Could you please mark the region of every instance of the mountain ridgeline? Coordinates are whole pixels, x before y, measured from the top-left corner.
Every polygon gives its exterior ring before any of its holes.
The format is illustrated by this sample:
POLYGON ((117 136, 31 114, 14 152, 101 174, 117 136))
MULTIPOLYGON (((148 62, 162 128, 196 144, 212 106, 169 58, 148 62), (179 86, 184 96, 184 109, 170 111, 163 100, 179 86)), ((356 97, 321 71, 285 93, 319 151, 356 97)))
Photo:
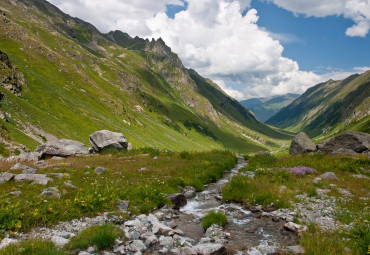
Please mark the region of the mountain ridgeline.
POLYGON ((285 95, 284 95, 266 98, 254 98, 241 101, 240 102, 242 105, 249 109, 254 113, 258 120, 264 122, 266 121, 277 113, 283 108, 287 106, 300 96, 299 94, 293 94, 289 93, 285 95))
POLYGON ((27 149, 33 150, 37 145, 60 138, 68 138, 88 144, 88 135, 98 130, 105 129, 124 133, 134 147, 152 147, 174 150, 205 150, 225 148, 241 152, 249 152, 263 150, 272 146, 280 147, 280 139, 290 139, 292 133, 273 128, 258 121, 250 111, 228 96, 213 82, 200 76, 196 71, 186 69, 179 58, 165 43, 162 39, 150 40, 130 36, 120 31, 103 34, 91 24, 67 15, 45 0, 7 0, 0 3, 0 49, 1 53, 0 88, 0 122, 2 137, 0 143, 0 154, 5 155, 19 152, 27 149))
POLYGON ((352 75, 345 79, 337 81, 331 80, 317 85, 309 89, 299 98, 272 117, 266 123, 295 132, 304 131, 312 137, 329 136, 345 130, 355 130, 370 133, 370 70, 360 75, 356 74, 352 75))

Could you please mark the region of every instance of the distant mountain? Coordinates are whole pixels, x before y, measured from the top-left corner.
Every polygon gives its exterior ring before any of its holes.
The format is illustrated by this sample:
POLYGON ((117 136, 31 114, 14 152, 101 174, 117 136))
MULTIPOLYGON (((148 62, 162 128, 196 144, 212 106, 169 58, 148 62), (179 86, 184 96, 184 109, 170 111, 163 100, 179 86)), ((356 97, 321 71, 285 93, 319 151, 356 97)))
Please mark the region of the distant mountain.
POLYGON ((312 137, 317 137, 322 135, 327 136, 345 130, 355 130, 370 133, 370 70, 360 75, 356 74, 352 75, 345 79, 337 81, 331 80, 317 85, 309 89, 300 97, 266 122, 266 123, 295 132, 303 130, 312 137))
POLYGON ((61 138, 74 139, 89 145, 88 135, 95 131, 105 129, 123 133, 134 147, 153 147, 172 150, 192 150, 229 149, 241 152, 248 152, 264 150, 270 146, 279 146, 279 139, 290 139, 291 133, 273 128, 258 121, 253 114, 227 95, 211 81, 202 77, 193 70, 185 69, 179 57, 161 40, 147 40, 137 37, 133 38, 124 32, 116 31, 104 34, 89 23, 64 13, 45 0, 0 1, 0 101, 0 155, 6 155, 27 150, 23 145, 32 150, 41 143, 61 138))
POLYGON ((267 121, 270 118, 277 113, 284 107, 285 107, 291 103, 301 95, 297 94, 293 94, 289 93, 285 95, 284 95, 266 98, 253 98, 241 101, 240 102, 241 104, 253 112, 258 119, 259 120, 263 122, 267 121))

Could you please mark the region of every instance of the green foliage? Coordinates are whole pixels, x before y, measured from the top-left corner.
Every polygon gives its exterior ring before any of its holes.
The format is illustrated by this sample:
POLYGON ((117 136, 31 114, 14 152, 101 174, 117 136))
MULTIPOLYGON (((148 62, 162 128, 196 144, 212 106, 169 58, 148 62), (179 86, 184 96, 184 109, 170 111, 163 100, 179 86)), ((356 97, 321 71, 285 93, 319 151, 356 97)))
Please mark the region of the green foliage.
POLYGON ((358 251, 359 254, 369 254, 370 246, 370 225, 369 221, 366 220, 365 222, 356 222, 355 226, 345 235, 354 241, 352 247, 354 250, 358 251))
POLYGON ((258 153, 253 156, 249 158, 248 166, 247 167, 242 169, 243 172, 243 170, 248 171, 253 171, 260 168, 270 166, 275 166, 276 161, 276 157, 269 153, 258 153))
POLYGON ((203 219, 202 222, 202 227, 205 229, 209 228, 212 224, 216 224, 220 226, 222 226, 226 225, 228 221, 226 215, 221 212, 210 211, 203 219))
POLYGON ((69 244, 66 245, 66 248, 70 250, 81 249, 85 249, 90 246, 96 245, 99 250, 109 248, 113 246, 117 237, 123 236, 123 230, 122 230, 114 225, 110 224, 105 224, 100 226, 93 226, 86 229, 82 231, 76 236, 71 239, 69 244))
POLYGON ((20 243, 10 245, 0 251, 0 255, 67 255, 67 253, 61 250, 58 250, 55 246, 51 241, 29 240, 28 241, 24 241, 20 243))
MULTIPOLYGON (((16 231, 25 231, 37 226, 54 224, 62 220, 69 220, 89 215, 98 215, 105 211, 114 212, 117 208, 117 200, 130 200, 130 211, 138 214, 149 212, 170 202, 166 198, 165 194, 178 192, 178 186, 193 186, 198 190, 202 190, 205 184, 219 179, 225 170, 231 169, 235 165, 237 160, 234 154, 228 151, 193 152, 181 153, 187 155, 185 159, 177 152, 164 152, 152 149, 139 149, 141 150, 109 154, 103 154, 92 157, 86 157, 70 158, 60 164, 59 172, 64 174, 64 178, 60 179, 54 178, 53 185, 61 191, 66 188, 69 194, 63 194, 60 199, 51 199, 38 196, 44 187, 40 185, 34 185, 30 188, 31 184, 11 181, 0 185, 0 229, 16 231), (102 166, 109 170, 102 175, 97 175, 92 171, 98 166, 102 166), (79 189, 69 189, 63 185, 68 180, 79 189), (24 193, 19 196, 11 196, 8 192, 18 190, 24 193), (67 163, 71 163, 73 167, 69 167, 67 163)), ((0 162, 0 169, 7 171, 12 165, 0 162)), ((54 168, 39 169, 39 173, 50 173, 54 168)), ((21 170, 17 170, 13 173, 21 173, 21 170)))

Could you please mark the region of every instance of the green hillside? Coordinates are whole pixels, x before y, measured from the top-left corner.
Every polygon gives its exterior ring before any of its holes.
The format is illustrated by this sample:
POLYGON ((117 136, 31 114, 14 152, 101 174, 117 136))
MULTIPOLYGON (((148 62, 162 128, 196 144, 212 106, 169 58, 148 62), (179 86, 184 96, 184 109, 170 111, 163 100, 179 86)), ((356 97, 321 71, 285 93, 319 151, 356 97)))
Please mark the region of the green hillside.
POLYGON ((291 139, 291 133, 277 130, 257 121, 254 116, 237 102, 224 94, 220 89, 194 72, 185 68, 178 57, 161 39, 150 41, 131 37, 123 33, 114 32, 107 34, 102 34, 92 25, 76 18, 72 18, 44 0, 23 0, 15 2, 4 1, 0 3, 1 14, 4 18, 0 27, 0 49, 8 58, 14 68, 4 67, 0 73, 2 81, 0 90, 4 95, 1 101, 1 132, 5 134, 1 141, 0 154, 19 153, 9 148, 9 143, 22 148, 21 143, 32 150, 39 144, 58 138, 67 138, 80 141, 88 145, 88 135, 97 130, 106 129, 124 133, 134 147, 152 147, 174 150, 205 150, 225 148, 240 152, 252 152, 280 146, 280 139, 291 139), (11 84, 14 74, 24 77, 20 92, 16 94, 11 84))
POLYGON ((241 104, 252 111, 257 118, 259 120, 263 122, 267 121, 269 119, 277 113, 283 108, 287 106, 300 96, 299 94, 293 94, 287 93, 289 94, 284 95, 266 98, 254 98, 241 101, 240 100, 240 104, 241 104))
POLYGON ((284 108, 277 114, 267 121, 267 123, 293 132, 304 131, 312 137, 316 137, 329 136, 345 130, 355 130, 370 133, 370 119, 369 115, 370 103, 370 70, 360 75, 356 74, 343 80, 337 81, 330 80, 324 83, 319 84, 309 89, 298 99, 288 106, 284 108))

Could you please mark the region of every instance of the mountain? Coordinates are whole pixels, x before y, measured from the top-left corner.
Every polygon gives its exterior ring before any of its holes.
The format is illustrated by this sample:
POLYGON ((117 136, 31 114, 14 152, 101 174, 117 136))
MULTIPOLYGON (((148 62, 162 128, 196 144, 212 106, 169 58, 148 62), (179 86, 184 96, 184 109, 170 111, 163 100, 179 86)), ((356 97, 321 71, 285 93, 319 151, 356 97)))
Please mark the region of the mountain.
POLYGON ((346 130, 355 130, 370 133, 370 70, 360 75, 356 74, 352 75, 345 79, 337 81, 331 80, 317 85, 309 89, 300 97, 267 121, 266 123, 295 132, 303 130, 312 137, 317 137, 322 135, 327 136, 346 130))
POLYGON ((284 95, 266 98, 253 98, 241 101, 240 102, 241 104, 252 111, 257 118, 259 120, 263 122, 267 121, 270 118, 277 113, 284 107, 285 107, 291 103, 301 95, 297 94, 293 94, 287 93, 289 94, 284 95))
POLYGON ((45 0, 8 0, 0 2, 0 99, 0 131, 2 135, 0 142, 0 154, 4 156, 14 153, 19 153, 28 149, 32 150, 39 144, 62 138, 66 138, 80 141, 88 145, 88 136, 95 131, 105 129, 123 133, 134 147, 152 147, 174 150, 205 150, 225 148, 240 152, 262 151, 271 146, 280 147, 280 139, 290 139, 293 134, 266 125, 258 121, 253 114, 227 95, 213 82, 202 77, 193 70, 186 69, 179 58, 165 43, 162 39, 150 40, 130 36, 120 31, 114 31, 104 34, 87 22, 67 15, 45 0))

